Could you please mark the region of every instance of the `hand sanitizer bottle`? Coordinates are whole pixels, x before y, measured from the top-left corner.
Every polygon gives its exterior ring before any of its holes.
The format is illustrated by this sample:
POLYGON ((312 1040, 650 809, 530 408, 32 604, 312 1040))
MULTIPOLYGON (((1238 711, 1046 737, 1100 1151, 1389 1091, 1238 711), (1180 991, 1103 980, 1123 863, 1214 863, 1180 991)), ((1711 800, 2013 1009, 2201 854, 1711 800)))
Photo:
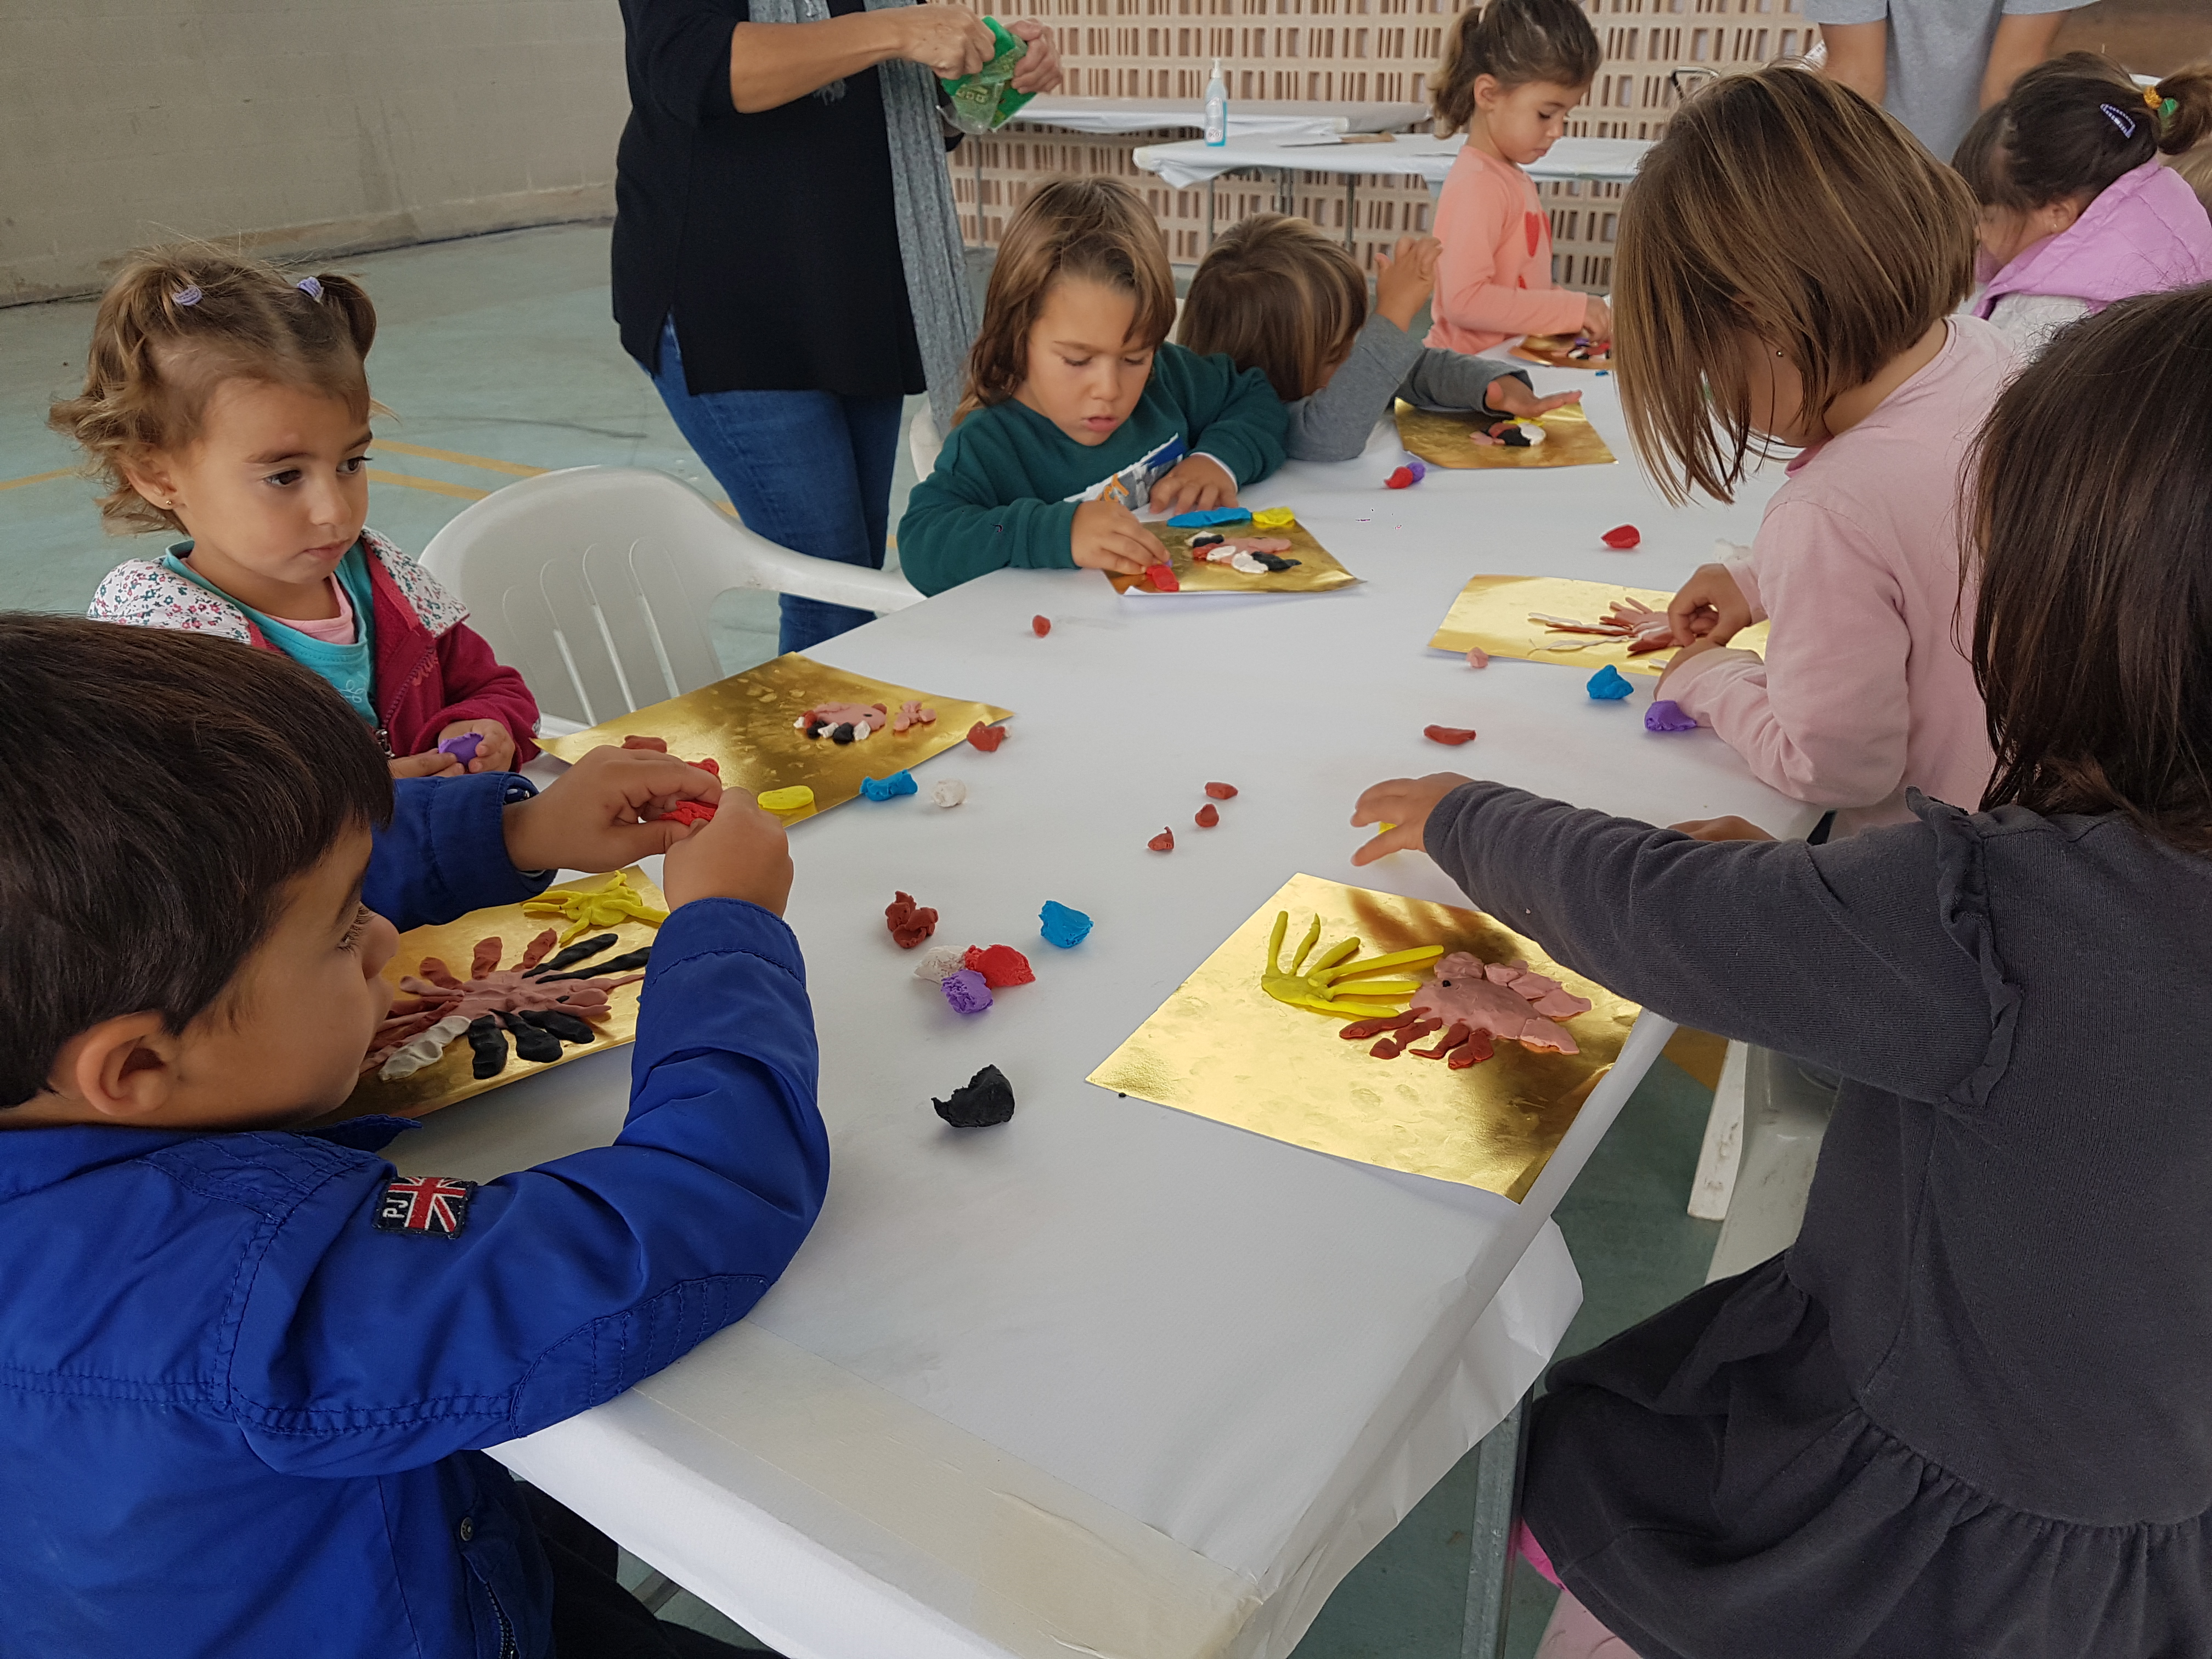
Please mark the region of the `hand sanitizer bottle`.
POLYGON ((1212 73, 1205 94, 1204 134, 1206 143, 1211 146, 1225 146, 1228 135, 1228 101, 1220 58, 1213 58, 1212 73))

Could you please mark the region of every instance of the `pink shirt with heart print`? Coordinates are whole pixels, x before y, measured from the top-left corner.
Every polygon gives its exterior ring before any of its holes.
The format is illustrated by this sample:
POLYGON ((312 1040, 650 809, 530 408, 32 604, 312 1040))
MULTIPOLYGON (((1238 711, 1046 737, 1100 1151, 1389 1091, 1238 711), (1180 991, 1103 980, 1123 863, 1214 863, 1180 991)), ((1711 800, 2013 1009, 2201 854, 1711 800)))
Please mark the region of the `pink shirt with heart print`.
POLYGON ((1443 185, 1435 219, 1435 233, 1442 245, 1427 345, 1470 355, 1486 351, 1509 338, 1525 334, 1575 334, 1586 316, 1585 295, 1553 283, 1551 228, 1534 185, 1521 169, 1482 152, 1470 143, 1461 150, 1443 185))

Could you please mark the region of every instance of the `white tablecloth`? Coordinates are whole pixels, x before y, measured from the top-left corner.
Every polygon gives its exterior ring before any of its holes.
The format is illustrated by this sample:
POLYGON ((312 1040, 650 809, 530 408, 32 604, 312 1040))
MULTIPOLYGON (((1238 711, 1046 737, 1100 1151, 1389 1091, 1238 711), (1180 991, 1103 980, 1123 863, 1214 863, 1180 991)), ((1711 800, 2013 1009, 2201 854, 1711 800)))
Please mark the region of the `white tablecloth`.
MULTIPOLYGON (((1252 168, 1291 169, 1347 175, 1396 174, 1420 176, 1432 186, 1441 184, 1464 142, 1463 134, 1441 139, 1428 134, 1396 134, 1389 143, 1317 143, 1304 135, 1261 134, 1245 136, 1233 131, 1227 144, 1210 147, 1200 140, 1140 147, 1132 154, 1135 165, 1182 190, 1236 170, 1252 168)), ((1544 158, 1523 168, 1531 179, 1544 181, 1567 179, 1632 180, 1651 143, 1648 140, 1562 138, 1544 158)))
MULTIPOLYGON (((1412 491, 1382 490, 1395 446, 1381 434, 1358 463, 1287 469, 1248 499, 1290 504, 1364 583, 1326 597, 1117 599, 1097 574, 1001 572, 826 644, 813 654, 840 667, 1018 711, 997 755, 961 748, 926 765, 920 797, 851 805, 797 828, 792 921, 807 951, 835 1171, 826 1212, 789 1272, 749 1319, 611 1404, 501 1449, 502 1459, 794 1659, 1171 1658, 1286 1655, 1335 1584, 1537 1376, 1579 1302, 1579 1284, 1548 1212, 1579 1149, 1522 1206, 1474 1188, 1349 1164, 1089 1086, 1084 1076, 1287 876, 1297 870, 1440 900, 1460 896, 1419 854, 1352 871, 1352 800, 1372 780, 1455 767, 1659 822, 1735 812, 1789 834, 1811 815, 1759 785, 1710 733, 1653 737, 1640 726, 1648 689, 1625 704, 1591 702, 1578 670, 1500 660, 1480 673, 1424 644, 1465 578, 1486 571, 1549 572, 1658 587, 1684 578, 1721 534, 1747 542, 1778 470, 1733 508, 1664 509, 1632 466, 1431 475, 1412 491), (942 911, 938 943, 1010 943, 1030 954, 1039 979, 970 1021, 952 1014, 887 938, 879 914, 896 887, 942 911), (1006 1071, 1021 1103, 1011 1124, 984 1133, 946 1130, 928 1105, 988 1062, 1006 1071), (1038 939, 1036 913, 1048 897, 1091 913, 1097 930, 1071 953, 1038 939), (1191 827, 1208 780, 1240 787, 1215 830, 1191 827), (1419 735, 1429 722, 1477 726, 1474 745, 1444 752, 1419 735), (1643 551, 1610 552, 1598 534, 1626 519, 1643 526, 1643 551), (927 790, 944 775, 969 783, 965 806, 935 810, 927 790), (1145 848, 1164 823, 1177 831, 1171 855, 1145 848)), ((392 1149, 409 1170, 481 1179, 613 1136, 628 1092, 627 1052, 587 1059, 434 1118, 392 1149)), ((1537 370, 1538 381, 1590 387, 1593 417, 1626 453, 1610 381, 1537 370)))
MULTIPOLYGON (((1414 126, 1429 119, 1428 107, 1418 103, 1361 103, 1309 100, 1231 100, 1230 106, 1230 136, 1291 133, 1388 132, 1414 126)), ((1016 122, 1094 134, 1117 134, 1178 128, 1204 130, 1204 100, 1039 96, 1022 109, 1016 122)))

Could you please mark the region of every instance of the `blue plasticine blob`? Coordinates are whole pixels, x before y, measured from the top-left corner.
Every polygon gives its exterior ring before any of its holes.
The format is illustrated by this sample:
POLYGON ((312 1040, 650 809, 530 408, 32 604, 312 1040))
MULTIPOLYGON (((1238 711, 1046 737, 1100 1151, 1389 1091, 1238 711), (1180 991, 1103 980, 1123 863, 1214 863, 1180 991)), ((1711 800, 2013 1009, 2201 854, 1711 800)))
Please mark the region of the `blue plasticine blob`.
POLYGON ((863 794, 871 800, 884 801, 900 796, 917 793, 918 787, 909 770, 902 769, 881 779, 867 778, 863 780, 860 787, 863 794))
POLYGON ((1042 935, 1048 942, 1060 948, 1069 949, 1081 943, 1091 930, 1094 923, 1089 915, 1048 900, 1041 913, 1042 935))
POLYGON ((1588 694, 1593 700, 1613 701, 1628 697, 1633 690, 1632 684, 1613 665, 1607 665, 1587 682, 1588 694))
POLYGON ((1685 714, 1675 702, 1669 699, 1653 702, 1646 712, 1644 723, 1647 730, 1655 732, 1675 732, 1695 730, 1698 724, 1696 719, 1685 714))
POLYGON ((1249 509, 1239 507, 1225 507, 1185 513, 1170 517, 1166 523, 1173 528, 1199 528, 1249 522, 1253 515, 1249 509))

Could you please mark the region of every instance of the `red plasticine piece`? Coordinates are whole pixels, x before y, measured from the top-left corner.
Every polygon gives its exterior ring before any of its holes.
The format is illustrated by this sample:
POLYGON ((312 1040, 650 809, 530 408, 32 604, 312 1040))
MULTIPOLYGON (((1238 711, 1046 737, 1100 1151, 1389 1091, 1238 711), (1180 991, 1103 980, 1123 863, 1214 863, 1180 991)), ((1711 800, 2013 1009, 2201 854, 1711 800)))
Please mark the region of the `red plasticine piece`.
POLYGON ((625 735, 621 745, 624 750, 646 750, 664 753, 667 752, 667 744, 665 739, 657 737, 639 735, 625 735))
POLYGON ((1441 744, 1453 746, 1461 745, 1474 740, 1478 734, 1475 730, 1469 728, 1454 728, 1434 725, 1424 728, 1425 737, 1441 744))
POLYGON ((1042 615, 1033 616, 1031 623, 1032 632, 1040 638, 1048 635, 1053 625, 1050 619, 1042 615))
POLYGON ((1194 822, 1199 828, 1213 828, 1220 822, 1218 809, 1210 803, 1201 808, 1195 816, 1194 822))
POLYGON ((967 735, 967 741, 975 748, 985 752, 994 752, 1003 742, 1006 733, 1004 726, 988 725, 979 722, 972 726, 967 735))
POLYGON ((910 895, 899 890, 884 912, 887 927, 901 949, 913 949, 934 933, 939 914, 935 909, 918 906, 910 895))
POLYGON ((1158 852, 1172 852, 1175 845, 1171 830, 1164 828, 1163 831, 1147 842, 1148 849, 1158 852))
POLYGON ((1415 1023, 1420 1017, 1409 1011, 1395 1016, 1379 1016, 1354 1021, 1346 1025, 1340 1032, 1340 1038, 1346 1040, 1358 1040, 1375 1036, 1385 1031, 1395 1030, 1415 1023))
POLYGON ((1623 550, 1635 549, 1640 544, 1640 532, 1632 525, 1623 525, 1603 533, 1601 539, 1608 547, 1623 550))
POLYGON ((1146 567, 1144 575, 1157 592, 1179 592, 1179 582, 1170 564, 1159 563, 1146 567))
MULTIPOLYGON (((713 820, 717 810, 716 805, 696 800, 680 801, 661 815, 663 820, 687 825, 713 820)), ((719 764, 714 757, 708 757, 691 763, 720 778, 719 764)), ((656 738, 647 738, 636 743, 641 749, 658 746, 662 752, 665 751, 665 741, 656 738)), ((635 740, 625 738, 625 747, 635 740)))
POLYGON ((1036 977, 1026 957, 1012 947, 999 945, 988 947, 969 947, 963 958, 966 969, 983 975, 987 986, 994 990, 1034 981, 1036 977))
POLYGON ((1239 792, 1236 787, 1222 782, 1208 782, 1205 787, 1205 793, 1210 797, 1217 800, 1224 800, 1235 798, 1239 792))

